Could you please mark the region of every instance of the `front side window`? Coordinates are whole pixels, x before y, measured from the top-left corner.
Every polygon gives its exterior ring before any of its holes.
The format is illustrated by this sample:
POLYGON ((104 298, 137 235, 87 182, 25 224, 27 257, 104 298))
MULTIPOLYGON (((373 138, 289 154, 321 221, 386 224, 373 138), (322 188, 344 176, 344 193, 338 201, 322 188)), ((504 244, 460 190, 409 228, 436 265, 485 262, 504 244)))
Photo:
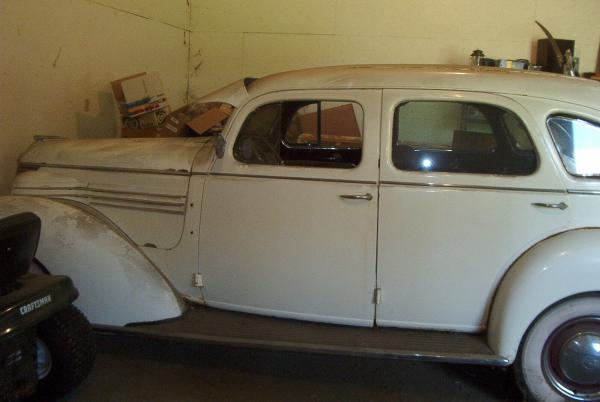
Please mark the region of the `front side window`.
POLYGON ((356 167, 360 162, 362 154, 363 132, 363 111, 360 105, 354 102, 309 100, 271 103, 259 107, 249 114, 241 128, 234 146, 234 157, 239 161, 252 164, 284 165, 347 168, 356 167))
POLYGON ((600 176, 600 125, 584 120, 572 117, 562 116, 552 116, 547 121, 547 126, 564 165, 567 171, 571 174, 577 176, 600 176))
POLYGON ((529 135, 523 123, 513 112, 494 106, 486 104, 446 101, 412 101, 400 105, 396 108, 394 116, 394 130, 392 154, 394 165, 399 169, 411 171, 421 171, 515 175, 527 175, 533 173, 537 166, 537 157, 529 135))

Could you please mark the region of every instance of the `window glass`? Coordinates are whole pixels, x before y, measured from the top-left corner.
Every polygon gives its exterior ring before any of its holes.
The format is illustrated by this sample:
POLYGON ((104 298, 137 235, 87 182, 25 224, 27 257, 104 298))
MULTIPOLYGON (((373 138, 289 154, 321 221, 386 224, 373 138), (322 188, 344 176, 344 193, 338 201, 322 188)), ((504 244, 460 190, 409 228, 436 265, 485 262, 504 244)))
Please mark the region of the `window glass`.
POLYGON ((520 119, 512 112, 491 105, 459 102, 433 101, 415 101, 402 104, 396 108, 394 118, 394 141, 392 151, 394 165, 400 169, 414 171, 426 171, 515 175, 525 175, 533 173, 537 165, 537 158, 528 133, 520 119))
POLYGON ((520 119, 516 115, 512 113, 505 113, 502 117, 505 128, 506 131, 512 134, 512 145, 520 150, 534 150, 534 148, 527 131, 524 125, 520 119))
POLYGON ((241 162, 248 163, 352 168, 360 163, 362 152, 363 124, 363 109, 355 102, 309 100, 311 101, 292 101, 267 104, 256 109, 247 117, 239 133, 234 146, 234 157, 241 162))
POLYGON ((287 145, 307 145, 327 147, 337 147, 360 148, 362 143, 362 110, 358 104, 345 102, 313 102, 297 109, 294 114, 284 136, 284 140, 287 145))
POLYGON ((600 125, 596 124, 580 119, 562 116, 553 116, 548 119, 547 124, 552 137, 564 165, 566 169, 570 174, 580 176, 600 176, 600 125))

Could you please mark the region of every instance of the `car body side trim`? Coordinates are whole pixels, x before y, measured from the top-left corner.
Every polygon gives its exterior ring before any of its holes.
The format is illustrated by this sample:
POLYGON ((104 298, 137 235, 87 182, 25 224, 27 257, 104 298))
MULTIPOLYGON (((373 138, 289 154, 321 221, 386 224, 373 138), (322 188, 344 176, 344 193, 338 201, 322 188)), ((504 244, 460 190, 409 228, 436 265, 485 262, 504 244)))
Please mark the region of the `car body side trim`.
POLYGON ((66 197, 82 199, 96 200, 105 201, 122 202, 132 204, 144 204, 148 205, 169 207, 178 208, 183 208, 185 205, 185 201, 178 202, 168 201, 158 201, 145 199, 135 198, 114 197, 98 195, 75 193, 27 193, 18 195, 38 196, 52 198, 62 198, 66 197))
MULTIPOLYGON (((418 183, 405 182, 387 181, 382 181, 378 184, 385 185, 394 185, 420 187, 428 187, 449 188, 462 189, 485 190, 515 191, 544 193, 567 194, 567 191, 558 189, 525 188, 513 187, 491 186, 466 185, 448 184, 418 183)), ((288 180, 311 181, 334 182, 348 183, 365 184, 377 184, 377 181, 354 180, 338 179, 308 178, 304 177, 259 175, 230 173, 193 173, 193 175, 207 175, 231 177, 261 178, 268 179, 283 179, 288 180)), ((596 192, 600 196, 600 191, 596 192)))
POLYGON ((148 196, 164 198, 180 199, 185 198, 185 195, 159 194, 159 193, 142 192, 128 191, 122 190, 106 189, 90 187, 79 186, 65 187, 42 187, 20 186, 16 186, 12 188, 15 190, 31 190, 54 191, 84 191, 115 194, 148 196))
POLYGON ((533 192, 544 193, 567 194, 567 191, 558 189, 521 188, 517 187, 488 186, 471 185, 451 184, 416 183, 408 182, 385 181, 381 181, 381 185, 393 185, 415 187, 449 188, 454 189, 477 190, 487 190, 510 191, 533 192))
POLYGON ((596 190, 568 190, 569 195, 570 194, 585 195, 600 195, 600 191, 596 190))
POLYGON ((117 172, 137 173, 169 175, 189 176, 190 172, 186 170, 163 170, 141 169, 118 167, 91 166, 58 164, 36 163, 28 163, 20 162, 18 166, 21 169, 37 169, 46 167, 53 168, 69 169, 98 171, 117 172))
POLYGON ((359 180, 335 179, 313 178, 301 177, 269 175, 238 174, 236 173, 211 173, 208 175, 230 177, 248 178, 271 179, 306 181, 331 182, 345 183, 364 184, 378 184, 375 180, 371 181, 359 180))
POLYGON ((171 210, 155 208, 145 207, 132 206, 130 205, 114 204, 106 202, 97 202, 91 201, 89 206, 100 206, 116 208, 135 210, 142 211, 155 212, 172 214, 177 215, 184 215, 184 211, 171 210))

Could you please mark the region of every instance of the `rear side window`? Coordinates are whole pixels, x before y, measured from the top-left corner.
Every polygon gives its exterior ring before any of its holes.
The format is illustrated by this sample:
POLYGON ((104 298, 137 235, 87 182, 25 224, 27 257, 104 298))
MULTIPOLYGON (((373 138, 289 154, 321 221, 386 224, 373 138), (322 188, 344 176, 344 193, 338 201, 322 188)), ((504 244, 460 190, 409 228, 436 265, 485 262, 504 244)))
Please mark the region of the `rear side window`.
POLYGON ((286 165, 344 168, 353 168, 359 164, 362 156, 363 132, 363 109, 356 102, 308 100, 310 101, 290 101, 267 104, 259 107, 249 114, 240 130, 234 146, 234 157, 239 161, 251 164, 286 165))
POLYGON ((519 118, 512 112, 492 105, 475 103, 438 101, 415 101, 402 104, 396 108, 394 116, 394 132, 392 154, 394 165, 401 170, 512 175, 527 175, 533 173, 537 166, 537 157, 527 129, 519 118))
POLYGON ((552 116, 547 121, 547 125, 555 145, 564 165, 566 170, 571 174, 576 176, 595 177, 600 176, 600 125, 582 119, 565 116, 552 116))

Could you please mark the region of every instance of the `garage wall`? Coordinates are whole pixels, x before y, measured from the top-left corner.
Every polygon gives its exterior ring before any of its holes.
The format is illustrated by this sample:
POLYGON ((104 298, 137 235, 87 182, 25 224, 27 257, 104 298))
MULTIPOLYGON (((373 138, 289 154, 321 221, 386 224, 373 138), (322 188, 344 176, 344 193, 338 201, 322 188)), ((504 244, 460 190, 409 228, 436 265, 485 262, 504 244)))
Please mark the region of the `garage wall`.
POLYGON ((544 36, 532 21, 537 18, 557 36, 576 39, 576 55, 582 59, 582 71, 594 70, 600 36, 600 0, 440 0, 428 2, 413 0, 71 0, 0 0, 0 194, 7 192, 15 170, 17 156, 26 148, 34 134, 59 135, 73 137, 107 137, 116 134, 115 108, 109 85, 111 80, 142 71, 159 71, 173 107, 183 105, 190 94, 193 99, 243 76, 259 76, 278 71, 314 66, 359 63, 467 63, 471 50, 481 47, 489 57, 530 58, 535 51, 533 41, 544 36))
POLYGON ((196 96, 243 76, 259 76, 278 71, 314 66, 362 63, 423 63, 466 64, 473 49, 481 48, 489 58, 532 58, 535 54, 533 42, 545 37, 533 21, 538 19, 558 38, 576 39, 576 55, 581 58, 581 71, 593 71, 595 67, 600 37, 600 0, 438 0, 434 1, 406 0, 304 0, 293 1, 269 0, 192 0, 191 79, 192 96, 196 96))
POLYGON ((97 1, 75 0, 0 0, 0 194, 7 193, 15 173, 17 156, 31 143, 33 135, 39 134, 86 138, 114 136, 116 132, 116 112, 109 81, 142 71, 159 71, 172 104, 177 106, 185 103, 187 85, 189 37, 187 29, 190 14, 187 0, 111 0, 97 1))

